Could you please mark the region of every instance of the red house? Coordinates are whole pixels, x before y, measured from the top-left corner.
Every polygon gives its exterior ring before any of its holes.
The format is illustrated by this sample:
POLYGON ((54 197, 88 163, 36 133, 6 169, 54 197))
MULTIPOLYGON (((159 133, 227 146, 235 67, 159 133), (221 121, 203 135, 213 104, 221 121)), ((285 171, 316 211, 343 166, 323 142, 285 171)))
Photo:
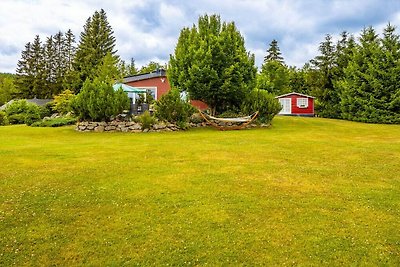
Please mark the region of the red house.
POLYGON ((160 69, 153 72, 126 77, 124 78, 123 83, 128 85, 134 87, 147 90, 151 93, 155 100, 158 100, 163 94, 167 93, 170 89, 170 85, 166 76, 166 72, 164 69, 160 69))
POLYGON ((307 116, 314 116, 314 97, 294 92, 293 92, 286 94, 275 97, 275 98, 279 100, 280 104, 282 105, 282 109, 279 113, 280 115, 284 115, 307 116))
MULTIPOLYGON (((165 94, 169 91, 171 87, 166 74, 166 70, 163 69, 159 69, 150 73, 140 74, 132 76, 126 77, 123 79, 123 83, 127 85, 141 89, 146 89, 151 93, 155 100, 159 100, 161 96, 165 94)), ((204 102, 197 100, 192 100, 190 101, 193 106, 202 110, 209 108, 204 102)))

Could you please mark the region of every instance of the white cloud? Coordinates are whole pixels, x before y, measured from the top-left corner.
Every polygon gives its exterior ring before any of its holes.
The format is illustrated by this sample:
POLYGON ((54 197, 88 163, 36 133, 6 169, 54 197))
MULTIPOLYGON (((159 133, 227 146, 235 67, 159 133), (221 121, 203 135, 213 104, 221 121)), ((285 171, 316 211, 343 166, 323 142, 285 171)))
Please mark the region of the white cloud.
POLYGON ((78 39, 87 18, 97 10, 104 9, 113 28, 117 42, 116 47, 121 58, 128 61, 133 57, 138 65, 147 64, 151 59, 165 63, 173 52, 181 29, 196 23, 199 15, 217 13, 225 21, 234 21, 245 38, 247 49, 256 54, 256 65, 260 66, 268 45, 272 39, 277 39, 287 64, 301 66, 318 53, 318 46, 328 32, 335 35, 346 29, 356 34, 365 26, 371 25, 376 26, 379 33, 388 21, 400 26, 400 1, 396 0, 381 1, 377 0, 358 0, 348 1, 340 0, 324 1, 302 0, 195 0, 191 1, 169 0, 147 0, 137 1, 115 0, 111 1, 101 0, 39 0, 35 1, 23 0, 0 0, 0 72, 14 72, 22 49, 27 42, 33 41, 36 34, 40 35, 42 40, 60 30, 64 32, 70 28, 78 39))

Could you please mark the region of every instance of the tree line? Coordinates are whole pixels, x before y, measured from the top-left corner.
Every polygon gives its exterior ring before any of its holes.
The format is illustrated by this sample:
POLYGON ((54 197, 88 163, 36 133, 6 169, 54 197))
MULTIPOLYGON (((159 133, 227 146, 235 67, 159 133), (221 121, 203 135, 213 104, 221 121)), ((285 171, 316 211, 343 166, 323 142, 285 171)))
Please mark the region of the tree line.
POLYGON ((125 76, 152 71, 160 67, 168 67, 168 77, 173 87, 186 92, 194 99, 202 100, 210 106, 215 114, 230 111, 238 112, 246 96, 254 95, 253 90, 261 90, 276 96, 293 91, 316 96, 316 112, 320 117, 337 118, 366 122, 385 123, 400 123, 400 90, 398 84, 400 60, 400 42, 394 26, 389 24, 384 30, 383 35, 379 36, 372 27, 364 28, 358 39, 344 31, 336 43, 329 33, 319 47, 319 54, 300 68, 286 65, 277 40, 272 40, 267 49, 261 69, 257 71, 253 54, 246 50, 244 39, 234 22, 223 22, 219 15, 200 16, 197 25, 182 29, 174 52, 170 57, 168 66, 163 66, 156 62, 152 62, 138 70, 133 59, 128 64, 119 58, 115 49, 116 40, 104 10, 95 12, 85 23, 78 44, 70 29, 65 33, 59 32, 42 42, 39 36, 25 46, 19 61, 16 75, 0 79, 0 101, 4 102, 12 98, 50 98, 68 89, 77 94, 85 81, 97 78, 117 80, 125 76))
POLYGON ((343 119, 374 123, 400 123, 400 85, 399 81, 400 69, 400 38, 393 25, 388 24, 384 30, 382 36, 378 35, 372 26, 362 30, 360 37, 356 40, 353 35, 343 32, 338 41, 334 43, 331 35, 327 34, 324 41, 320 43, 318 55, 307 63, 300 69, 285 65, 276 40, 272 41, 268 50, 257 81, 257 86, 277 95, 294 91, 311 95, 316 97, 316 113, 322 117, 343 119))

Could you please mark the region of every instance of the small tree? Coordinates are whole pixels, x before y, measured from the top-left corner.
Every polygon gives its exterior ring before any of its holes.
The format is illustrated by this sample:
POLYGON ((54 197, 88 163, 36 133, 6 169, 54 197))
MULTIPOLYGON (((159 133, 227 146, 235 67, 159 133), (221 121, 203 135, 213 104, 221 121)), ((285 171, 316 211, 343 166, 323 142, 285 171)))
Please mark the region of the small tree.
POLYGON ((54 109, 55 110, 61 114, 65 114, 71 111, 71 103, 75 97, 74 93, 73 92, 69 90, 66 90, 64 91, 58 95, 55 96, 53 101, 54 109))
POLYGON ((129 98, 120 88, 118 91, 114 91, 113 87, 109 83, 103 82, 96 78, 94 81, 86 80, 80 92, 72 102, 72 109, 79 118, 80 120, 103 121, 109 121, 111 117, 120 114, 124 110, 129 108, 129 98))
POLYGON ((42 117, 40 115, 41 111, 38 105, 31 103, 29 103, 25 100, 18 100, 8 105, 5 111, 7 118, 11 125, 12 124, 22 124, 27 123, 25 124, 29 125, 38 120, 42 117))
POLYGON ((182 124, 180 125, 186 124, 189 120, 190 116, 195 112, 195 108, 191 104, 186 101, 181 99, 180 94, 178 89, 173 88, 166 94, 161 97, 155 104, 155 115, 158 119, 166 121, 173 123, 182 124))
POLYGON ((243 104, 242 109, 244 113, 249 114, 258 111, 259 113, 257 120, 263 123, 267 123, 271 122, 274 116, 279 113, 282 108, 278 100, 271 94, 264 90, 255 89, 247 95, 243 104))

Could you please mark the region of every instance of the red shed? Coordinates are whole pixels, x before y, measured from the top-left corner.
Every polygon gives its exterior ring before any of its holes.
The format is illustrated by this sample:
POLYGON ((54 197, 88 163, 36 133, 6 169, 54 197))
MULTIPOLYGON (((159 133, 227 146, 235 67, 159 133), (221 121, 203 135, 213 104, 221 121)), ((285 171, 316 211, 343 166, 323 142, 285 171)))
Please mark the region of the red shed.
POLYGON ((285 115, 308 116, 314 116, 314 97, 294 92, 292 92, 287 94, 281 95, 276 97, 279 101, 282 106, 282 110, 278 113, 281 115, 285 115))

